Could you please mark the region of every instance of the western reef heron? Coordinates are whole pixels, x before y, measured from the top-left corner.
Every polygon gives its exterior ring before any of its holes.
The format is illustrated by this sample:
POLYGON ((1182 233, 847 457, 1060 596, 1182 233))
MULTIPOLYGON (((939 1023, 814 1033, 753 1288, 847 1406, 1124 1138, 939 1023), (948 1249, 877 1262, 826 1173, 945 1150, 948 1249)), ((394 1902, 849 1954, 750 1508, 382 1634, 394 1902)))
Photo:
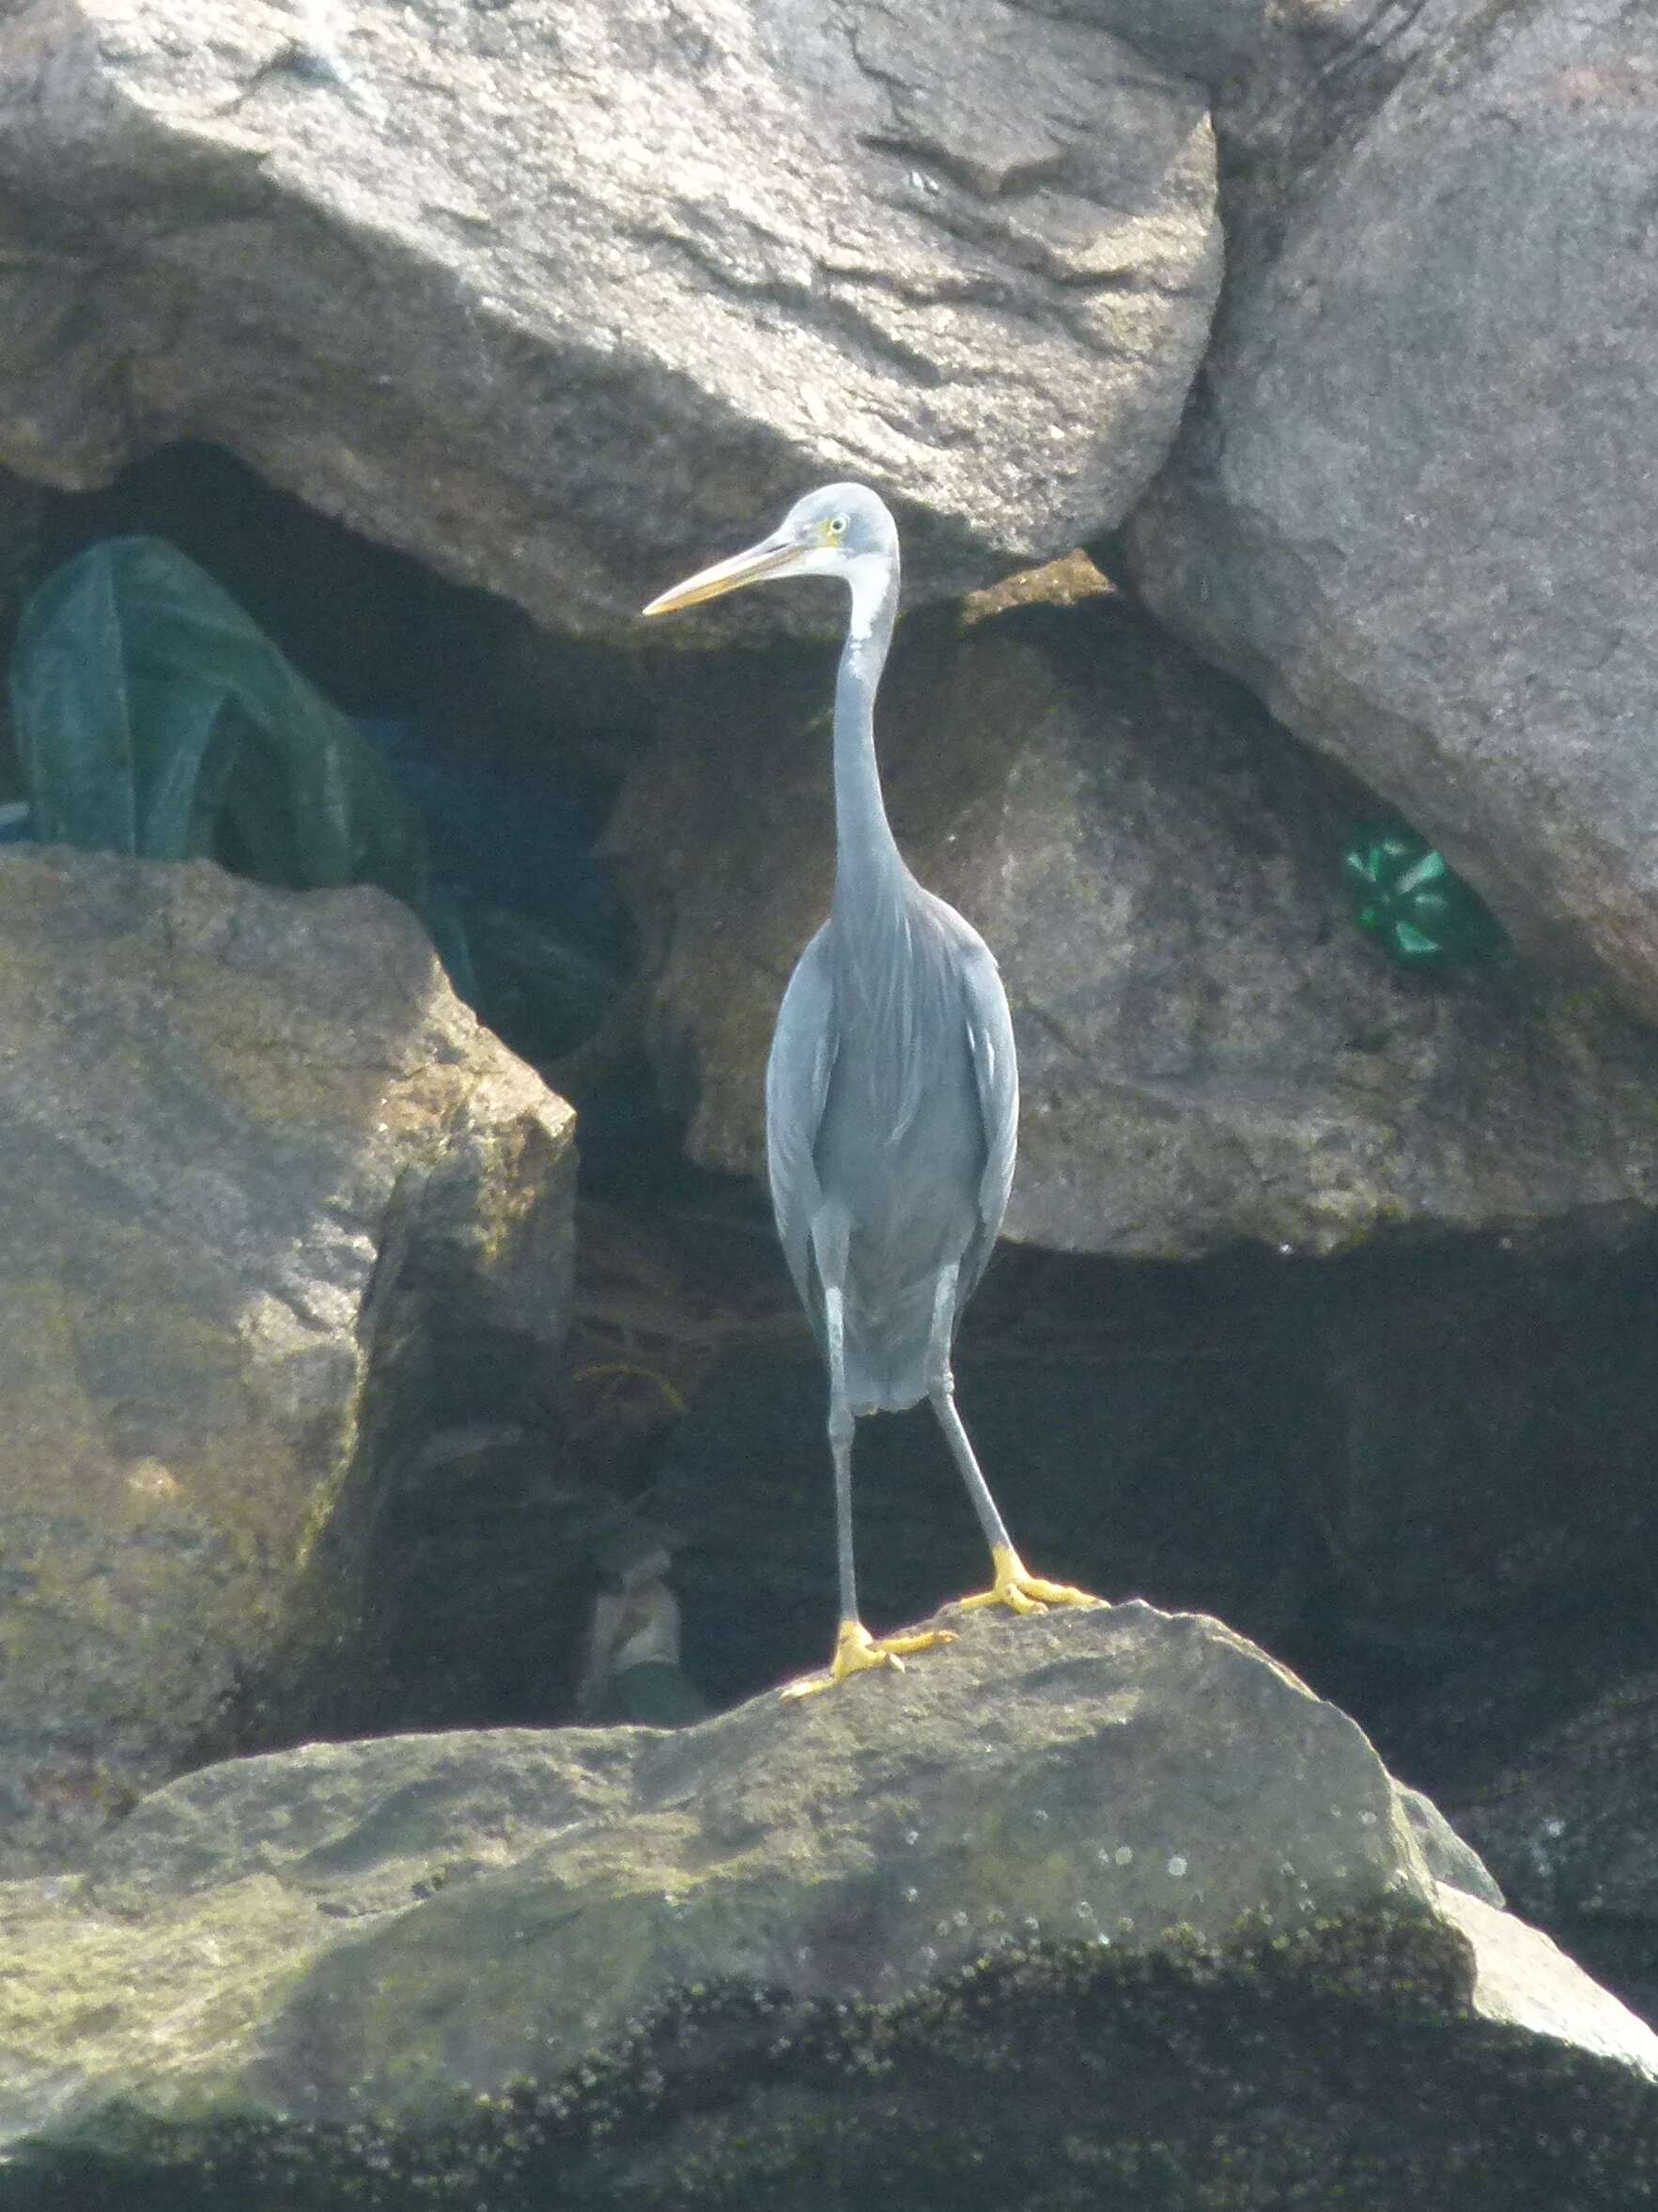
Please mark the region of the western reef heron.
POLYGON ((656 597, 643 613, 668 614, 762 580, 823 574, 848 585, 851 610, 836 683, 833 733, 836 866, 830 916, 803 951, 782 1001, 767 1071, 767 1169, 776 1221, 787 1262, 827 1364, 838 1543, 840 1626, 828 1677, 789 1686, 798 1697, 951 1637, 948 1630, 875 1639, 862 1625, 857 1605, 851 1508, 851 1451, 856 1417, 930 1400, 992 1552, 993 1587, 958 1601, 967 1608, 999 1602, 1019 1613, 1100 1601, 1029 1572, 1010 1540, 954 1402, 951 1353, 958 1320, 987 1262, 1007 1203, 1015 1165, 1018 1099, 1014 1031, 995 958, 968 922, 914 878, 897 848, 885 811, 874 737, 874 701, 898 611, 900 565, 896 524, 880 498, 860 484, 836 484, 804 495, 770 536, 656 597))

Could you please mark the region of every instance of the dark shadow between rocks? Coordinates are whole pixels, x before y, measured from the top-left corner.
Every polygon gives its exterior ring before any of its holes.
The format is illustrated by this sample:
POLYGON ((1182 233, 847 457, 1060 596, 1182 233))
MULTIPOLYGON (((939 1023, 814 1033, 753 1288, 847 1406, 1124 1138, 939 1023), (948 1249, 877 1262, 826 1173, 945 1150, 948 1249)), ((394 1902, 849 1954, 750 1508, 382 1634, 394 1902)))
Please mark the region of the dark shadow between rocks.
MULTIPOLYGON (((1647 1353, 1658 1325, 1658 1261, 1650 1240, 1558 1258, 1492 1240, 1417 1240, 1325 1262, 1246 1251, 1190 1266, 1131 1265, 1002 1249, 966 1323, 957 1362, 959 1399, 1015 1538, 1036 1567, 1101 1592, 1213 1612, 1272 1648, 1368 1725, 1387 1725, 1388 1752, 1407 1779, 1449 1784, 1449 1752, 1410 1756, 1408 1713, 1442 1681, 1483 1661, 1510 1665, 1530 1638, 1606 1637, 1608 1618, 1639 1619, 1639 1599, 1658 1567, 1658 1518, 1647 1473, 1658 1449, 1658 1375, 1647 1353)), ((689 1665, 721 1704, 819 1663, 833 1631, 833 1546, 821 1369, 777 1270, 779 1323, 746 1341, 740 1325, 666 1451, 651 1500, 686 1538, 678 1565, 689 1665)), ((984 1547, 928 1409, 860 1422, 854 1456, 860 1586, 872 1624, 889 1629, 984 1582, 984 1547)), ((1658 1655, 1658 1630, 1635 1641, 1658 1655)))

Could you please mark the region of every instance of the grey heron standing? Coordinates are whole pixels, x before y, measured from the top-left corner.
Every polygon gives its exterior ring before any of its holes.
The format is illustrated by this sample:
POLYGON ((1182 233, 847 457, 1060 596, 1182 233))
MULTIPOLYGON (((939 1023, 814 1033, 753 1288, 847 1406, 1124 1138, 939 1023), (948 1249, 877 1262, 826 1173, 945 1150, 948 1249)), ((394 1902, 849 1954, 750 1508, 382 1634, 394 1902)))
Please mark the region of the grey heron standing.
POLYGON ((1007 1001, 992 953, 960 914, 917 883, 897 849, 885 812, 874 738, 874 698, 892 636, 899 596, 899 540, 891 512, 870 488, 841 483, 806 494, 760 544, 695 574, 645 607, 646 616, 681 610, 761 580, 796 576, 837 576, 850 588, 849 622, 837 676, 833 732, 836 869, 830 917, 805 948, 782 1001, 768 1062, 766 1093, 769 1186, 783 1252, 829 1368, 829 1437, 834 1467, 841 1619, 829 1676, 792 1686, 784 1694, 805 1695, 869 1667, 903 1665, 901 1655, 951 1638, 947 1631, 876 1639, 862 1626, 857 1606, 851 1510, 851 1449, 856 1417, 930 1400, 992 1552, 994 1585, 963 1605, 1004 1604, 1020 1613, 1099 1600, 1030 1573, 1010 1540, 954 1403, 951 1352, 959 1317, 987 1261, 1007 1203, 1015 1164, 1018 1103, 1015 1043, 1007 1001))

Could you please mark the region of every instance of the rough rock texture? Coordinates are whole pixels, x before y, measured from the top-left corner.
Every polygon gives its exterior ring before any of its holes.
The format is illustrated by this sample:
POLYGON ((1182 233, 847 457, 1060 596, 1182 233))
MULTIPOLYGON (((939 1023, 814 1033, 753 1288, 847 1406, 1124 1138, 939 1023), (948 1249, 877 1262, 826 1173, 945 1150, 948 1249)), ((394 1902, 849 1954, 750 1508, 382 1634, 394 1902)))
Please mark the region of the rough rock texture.
POLYGON ((1262 41, 1267 0, 1017 0, 1017 4, 1035 13, 1084 21, 1112 31, 1150 56, 1208 84, 1224 79, 1257 53, 1262 41))
POLYGON ((1288 8, 1278 60, 1223 107, 1230 260, 1227 303, 1175 456, 1129 532, 1136 574, 1161 615, 1255 688, 1292 729, 1353 766, 1408 813, 1531 942, 1613 979, 1633 1007, 1658 1014, 1658 624, 1646 558, 1658 419, 1650 359, 1658 296, 1650 178, 1658 162, 1658 18, 1621 0, 1560 8, 1527 0, 1507 7, 1288 8))
POLYGON ((1487 1879, 1423 1802, 1403 1801, 1355 1725, 1216 1622, 1133 1606, 1026 1622, 961 1616, 954 1647, 799 1707, 768 1696, 693 1730, 430 1736, 313 1747, 198 1772, 150 1798, 101 1846, 89 1872, 43 1904, 39 1883, 0 1890, 10 1972, 0 1983, 0 2114, 6 2135, 86 2149, 145 2136, 151 2158, 211 2147, 222 2193, 241 2158, 289 2182, 311 2161, 356 2161, 355 2193, 427 2161, 424 2189, 363 2201, 476 2203, 453 2189, 481 2142, 490 2204, 739 2203, 843 2205, 856 2180, 921 2165, 947 2184, 999 2141, 995 2197, 946 2191, 934 2202, 1114 2205, 1137 2170, 1186 2176, 1161 2203, 1266 2205, 1293 2170, 1315 2201, 1383 2205, 1376 2173, 1418 2176, 1417 2201, 1484 2205, 1557 2206, 1569 2170, 1586 2205, 1645 2203, 1658 2140, 1658 2040, 1539 1936, 1495 1910, 1487 1879), (1111 2058, 1110 2086, 1071 2067, 1069 2014, 1105 2007, 1077 2044, 1111 2058), (1518 2169, 1504 2090, 1536 2094, 1518 2169), (537 2194, 525 2186, 539 2138, 555 2159, 537 2194), (1018 2058, 1046 2018, 1039 2083, 1018 2058), (1199 2194, 1202 2175, 1232 2177, 1225 2199, 1199 2194), (400 2142, 396 2123, 456 2127, 400 2142), (275 2111, 308 2130, 285 2149, 275 2111))
POLYGON ((362 1572, 391 1468, 434 1423, 510 1407, 554 1354, 567 1310, 573 1163, 570 1112, 457 1004, 413 918, 368 889, 299 896, 255 888, 205 862, 169 868, 47 849, 0 860, 0 1865, 68 1849, 206 1747, 304 1724, 282 1695, 349 1649, 364 1663, 362 1572))
POLYGON ((1540 1729, 1506 1768, 1458 1808, 1458 1823, 1464 1833, 1502 1866, 1504 1881, 1519 1908, 1550 1926, 1638 1993, 1649 2008, 1658 1994, 1658 1674, 1650 1669, 1610 1686, 1564 1723, 1540 1729))
MULTIPOLYGON (((1322 1253, 1391 1224, 1502 1228, 1569 1216, 1633 1218, 1658 1197, 1658 1044, 1594 999, 1495 977, 1444 993, 1395 973, 1355 929, 1333 880, 1344 832, 1373 800, 1327 776, 1232 685, 1215 678, 1115 598, 1070 611, 1022 609, 957 635, 942 618, 907 626, 883 691, 878 723, 893 828, 916 873, 980 926, 1002 964, 1018 1035, 1022 1083, 1021 1157, 1007 1225, 1012 1237, 1059 1249, 1184 1259, 1243 1238, 1322 1253)), ((712 668, 683 682, 663 708, 669 737, 631 778, 609 837, 632 886, 655 974, 650 1037, 668 1089, 689 1111, 690 1154, 705 1165, 752 1170, 762 1162, 762 1072, 777 1005, 792 962, 829 907, 833 849, 826 662, 804 654, 712 668)))
POLYGON ((66 487, 98 483, 139 450, 184 435, 218 440, 309 501, 565 627, 625 618, 667 580, 818 478, 866 474, 903 496, 914 582, 933 593, 1066 546, 1124 514, 1165 454, 1203 342, 1220 273, 1211 134, 1201 89, 1092 23, 987 0, 890 8, 865 0, 704 0, 570 5, 286 8, 264 0, 45 0, 0 31, 0 315, 14 336, 0 379, 0 460, 66 487))

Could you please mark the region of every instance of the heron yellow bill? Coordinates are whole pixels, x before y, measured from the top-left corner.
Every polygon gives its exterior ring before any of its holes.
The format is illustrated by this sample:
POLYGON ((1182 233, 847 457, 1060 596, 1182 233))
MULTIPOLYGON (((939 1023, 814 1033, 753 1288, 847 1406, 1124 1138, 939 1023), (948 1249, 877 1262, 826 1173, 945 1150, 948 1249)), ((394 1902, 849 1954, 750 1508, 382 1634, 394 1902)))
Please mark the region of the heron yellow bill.
POLYGON ((787 570, 802 549, 793 538, 773 537, 700 571, 651 601, 641 611, 646 617, 664 614, 700 604, 787 570))

